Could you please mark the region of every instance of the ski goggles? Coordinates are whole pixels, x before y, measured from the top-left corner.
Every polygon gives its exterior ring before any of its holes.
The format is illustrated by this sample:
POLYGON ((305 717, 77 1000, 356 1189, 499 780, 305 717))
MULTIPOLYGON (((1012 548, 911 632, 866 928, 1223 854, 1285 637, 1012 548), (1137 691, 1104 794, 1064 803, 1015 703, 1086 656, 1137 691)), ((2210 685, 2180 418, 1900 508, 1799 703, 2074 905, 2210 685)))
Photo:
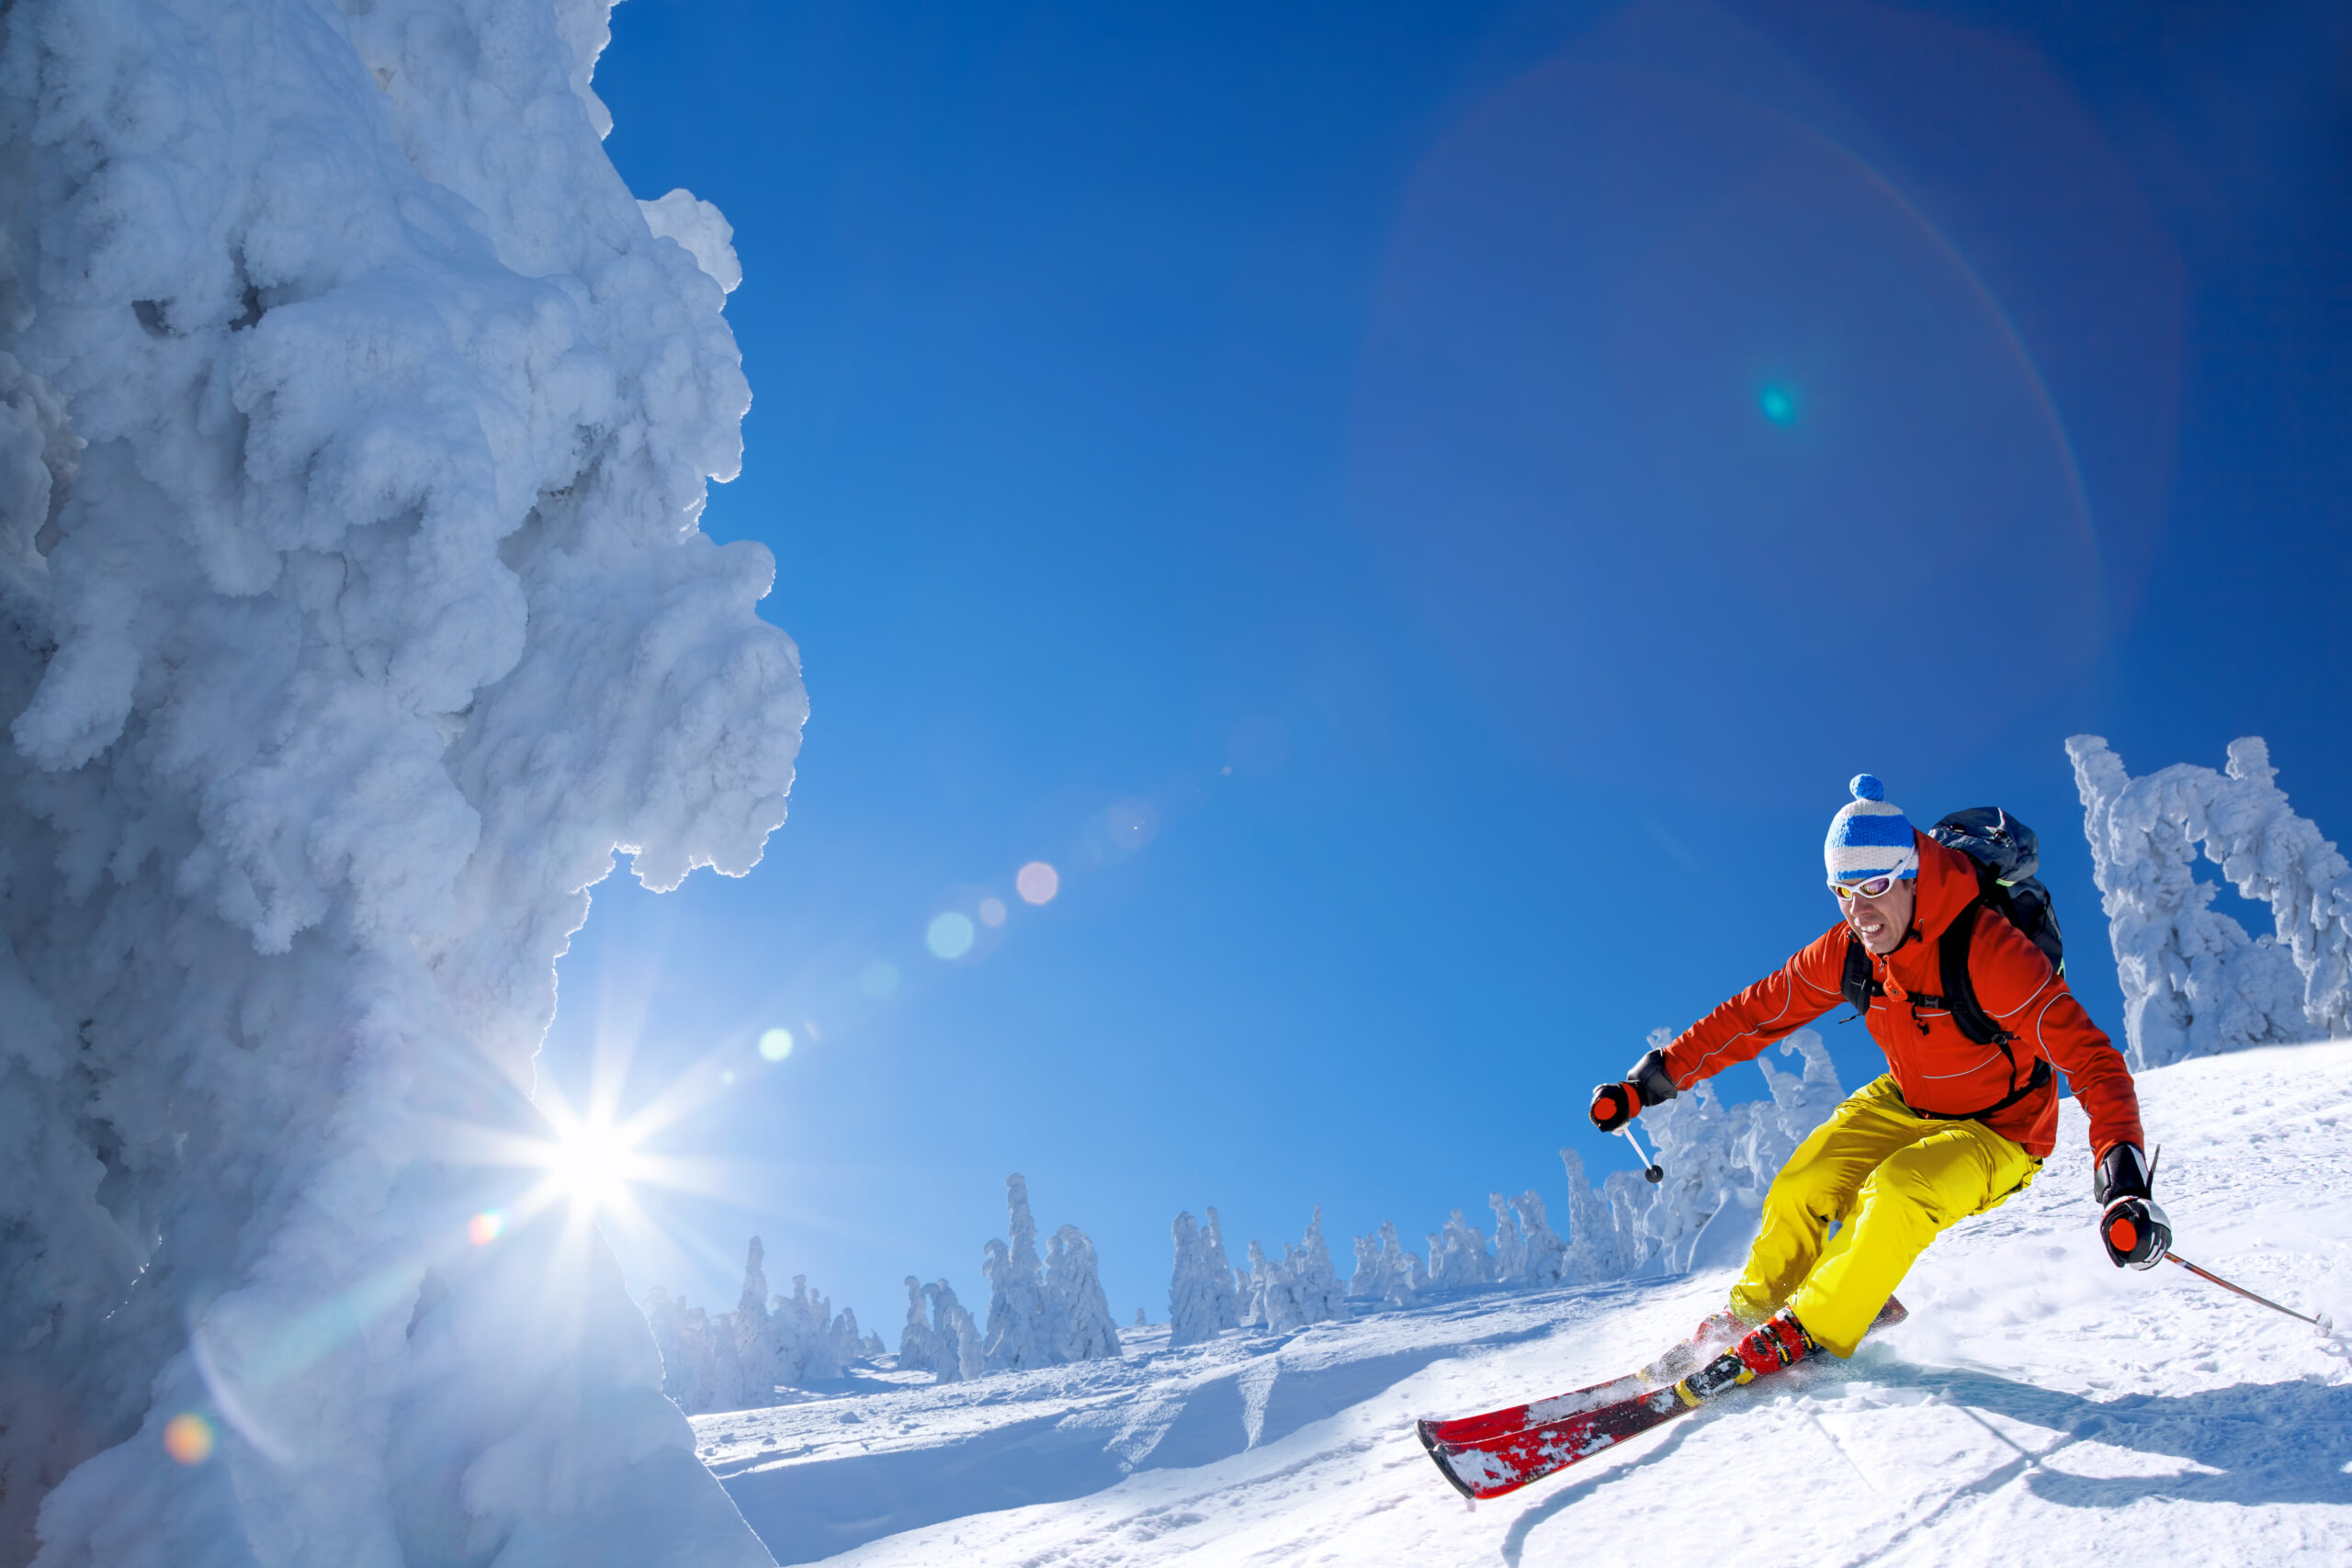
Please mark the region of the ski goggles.
POLYGON ((1854 882, 1833 882, 1829 886, 1841 904, 1858 897, 1873 900, 1884 897, 1905 879, 1900 874, 1887 874, 1854 882))

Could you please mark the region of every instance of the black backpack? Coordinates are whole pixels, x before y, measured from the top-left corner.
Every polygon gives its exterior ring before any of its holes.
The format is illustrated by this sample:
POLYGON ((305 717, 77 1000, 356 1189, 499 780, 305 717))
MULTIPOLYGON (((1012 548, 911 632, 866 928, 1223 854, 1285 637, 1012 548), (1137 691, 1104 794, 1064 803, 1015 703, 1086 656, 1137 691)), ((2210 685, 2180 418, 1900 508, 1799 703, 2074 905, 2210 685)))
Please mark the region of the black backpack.
MULTIPOLYGON (((1976 873, 1979 895, 1938 939, 1942 996, 1912 995, 1915 1020, 1920 1008, 1948 1010, 1965 1038, 1998 1047, 2008 1059, 2012 1084, 2016 1078, 2015 1036, 2001 1028, 1979 1005, 1968 970, 1975 908, 1985 905, 1996 910, 2048 956, 2056 974, 2064 975, 2063 939, 2047 888, 2038 880, 2038 839, 2031 829, 1994 806, 1954 812, 1935 824, 1928 836, 1969 857, 1976 873)), ((1872 998, 1884 996, 1883 987, 1873 976, 1870 955, 1859 940, 1849 935, 1841 984, 1842 996, 1862 1016, 1872 998)), ((1955 1114, 1913 1110, 1919 1115, 1952 1120, 1980 1119, 2015 1104, 2049 1082, 2052 1072, 2047 1059, 2038 1055, 2029 1081, 1992 1106, 1955 1114)))

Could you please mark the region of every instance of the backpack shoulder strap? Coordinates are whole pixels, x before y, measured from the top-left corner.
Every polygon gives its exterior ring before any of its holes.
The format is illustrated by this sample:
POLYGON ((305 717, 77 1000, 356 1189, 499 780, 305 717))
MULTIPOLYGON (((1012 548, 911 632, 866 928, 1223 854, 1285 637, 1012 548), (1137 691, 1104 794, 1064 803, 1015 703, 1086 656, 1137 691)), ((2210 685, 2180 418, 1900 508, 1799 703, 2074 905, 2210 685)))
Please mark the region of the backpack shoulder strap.
POLYGON ((2015 1055, 2007 1047, 2014 1037, 1985 1012, 1977 998, 1970 971, 1970 957, 1973 928, 1982 910, 1994 907, 1982 894, 1956 918, 1938 940, 1942 1001, 1964 1036, 1980 1044, 1996 1044, 2011 1058, 2013 1077, 2015 1055))
POLYGON ((1854 1009, 1857 1015, 1867 1019, 1871 998, 1873 994, 1884 994, 1874 979, 1869 955, 1860 940, 1849 932, 1841 978, 1840 992, 1845 1001, 1854 1009))

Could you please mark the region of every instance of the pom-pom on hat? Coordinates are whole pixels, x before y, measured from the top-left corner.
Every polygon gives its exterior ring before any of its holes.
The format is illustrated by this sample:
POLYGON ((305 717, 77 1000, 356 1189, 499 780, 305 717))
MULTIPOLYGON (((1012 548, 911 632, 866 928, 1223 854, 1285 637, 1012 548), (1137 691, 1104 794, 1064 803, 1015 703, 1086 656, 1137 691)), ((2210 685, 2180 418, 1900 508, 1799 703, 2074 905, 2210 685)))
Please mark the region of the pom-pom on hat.
POLYGON ((1919 865, 1913 828, 1900 808, 1885 801, 1883 784, 1874 776, 1864 773, 1854 777, 1849 785, 1853 799, 1834 816, 1825 844, 1825 856, 1829 882, 1849 882, 1892 874, 1900 878, 1916 878, 1919 865))

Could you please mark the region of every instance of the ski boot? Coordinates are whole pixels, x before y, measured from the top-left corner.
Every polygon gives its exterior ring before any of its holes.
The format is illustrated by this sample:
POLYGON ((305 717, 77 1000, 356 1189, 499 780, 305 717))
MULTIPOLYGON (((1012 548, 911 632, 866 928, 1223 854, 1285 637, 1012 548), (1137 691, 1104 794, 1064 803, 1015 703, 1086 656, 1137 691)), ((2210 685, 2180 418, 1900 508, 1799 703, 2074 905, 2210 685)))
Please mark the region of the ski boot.
POLYGON ((1674 1384, 1676 1395, 1687 1405, 1695 1406, 1730 1389, 1802 1360, 1820 1348, 1785 1308, 1744 1336, 1728 1350, 1674 1384))
POLYGON ((1673 1346, 1638 1374, 1645 1387, 1662 1387, 1676 1382, 1718 1357, 1761 1321, 1740 1314, 1727 1306, 1710 1314, 1687 1340, 1673 1346))

